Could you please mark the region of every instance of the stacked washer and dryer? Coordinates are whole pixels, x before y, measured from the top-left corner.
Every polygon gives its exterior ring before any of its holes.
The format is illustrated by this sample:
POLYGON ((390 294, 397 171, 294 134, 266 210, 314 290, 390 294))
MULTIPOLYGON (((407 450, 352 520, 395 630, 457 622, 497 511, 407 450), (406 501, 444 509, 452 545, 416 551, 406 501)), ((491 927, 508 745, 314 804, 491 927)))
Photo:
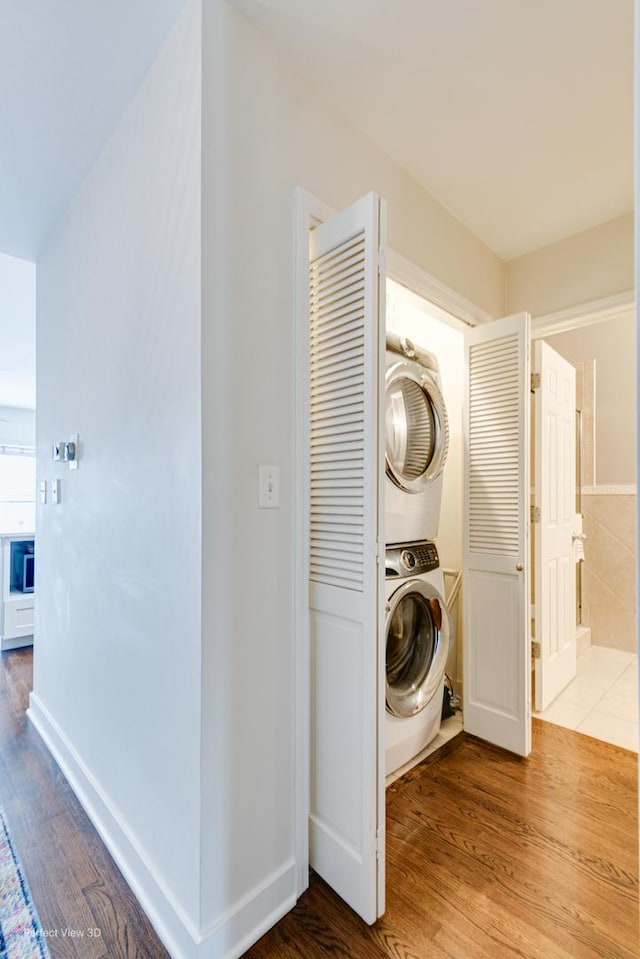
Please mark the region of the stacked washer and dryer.
POLYGON ((385 390, 385 484, 386 574, 386 775, 394 772, 417 756, 440 731, 445 669, 450 643, 450 620, 444 597, 444 579, 435 542, 439 524, 444 466, 448 447, 448 421, 440 383, 439 367, 435 355, 390 332, 387 336, 385 390))

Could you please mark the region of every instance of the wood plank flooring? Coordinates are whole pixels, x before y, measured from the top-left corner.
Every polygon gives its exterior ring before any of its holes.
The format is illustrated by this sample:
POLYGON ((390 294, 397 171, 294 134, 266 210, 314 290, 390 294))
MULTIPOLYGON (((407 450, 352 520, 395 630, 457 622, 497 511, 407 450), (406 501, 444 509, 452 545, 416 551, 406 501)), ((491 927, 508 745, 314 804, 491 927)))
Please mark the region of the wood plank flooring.
POLYGON ((32 674, 32 650, 24 649, 1 653, 0 659, 0 799, 44 929, 55 933, 47 939, 52 959, 169 959, 149 922, 48 751, 26 717, 32 674), (90 930, 99 930, 99 935, 91 935, 90 930))
MULTIPOLYGON (((246 953, 245 959, 316 959, 332 955, 349 959, 600 959, 636 959, 640 953, 638 934, 637 755, 546 723, 534 722, 534 754, 523 761, 463 735, 393 785, 387 792, 387 913, 373 928, 362 923, 316 875, 295 909, 246 953)), ((50 939, 52 959, 167 959, 167 954, 64 779, 24 714, 31 685, 31 651, 7 652, 0 657, 0 795, 45 929, 84 929, 84 939, 50 939), (102 930, 100 938, 86 938, 90 927, 102 930)))
POLYGON ((247 953, 245 959, 309 959, 331 955, 359 959, 499 959, 504 956, 531 959, 636 959, 640 954, 638 931, 638 867, 637 758, 634 754, 547 723, 535 722, 533 756, 523 761, 463 735, 451 751, 415 768, 387 791, 387 913, 374 927, 368 928, 354 916, 316 875, 296 908, 247 953))

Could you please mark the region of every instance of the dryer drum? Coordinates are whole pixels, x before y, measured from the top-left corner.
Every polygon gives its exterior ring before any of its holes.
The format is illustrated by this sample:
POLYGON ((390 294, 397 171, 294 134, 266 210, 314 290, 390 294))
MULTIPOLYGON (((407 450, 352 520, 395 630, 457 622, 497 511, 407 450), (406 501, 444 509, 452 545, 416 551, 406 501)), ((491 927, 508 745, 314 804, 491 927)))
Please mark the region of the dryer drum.
POLYGON ((386 702, 388 711, 397 717, 408 718, 424 709, 441 685, 442 673, 448 652, 449 640, 449 623, 448 614, 434 590, 420 581, 414 580, 406 583, 391 597, 391 609, 387 620, 386 641, 386 702))
POLYGON ((433 458, 435 447, 435 424, 433 410, 428 398, 418 384, 414 380, 404 377, 395 381, 392 387, 387 392, 387 401, 385 418, 387 455, 396 472, 411 480, 415 480, 427 470, 433 458))

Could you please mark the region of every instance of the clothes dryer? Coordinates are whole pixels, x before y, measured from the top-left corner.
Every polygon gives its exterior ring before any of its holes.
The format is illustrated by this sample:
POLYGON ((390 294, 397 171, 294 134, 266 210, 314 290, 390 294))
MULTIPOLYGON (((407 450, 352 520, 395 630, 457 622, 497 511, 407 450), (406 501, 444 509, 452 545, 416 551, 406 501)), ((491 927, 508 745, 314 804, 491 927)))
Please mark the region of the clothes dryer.
POLYGON ((443 699, 445 669, 450 643, 450 619, 444 598, 444 579, 435 542, 419 542, 398 545, 386 550, 386 728, 385 759, 386 775, 391 774, 417 756, 437 734, 440 728, 443 699))
POLYGON ((441 389, 439 366, 433 354, 394 334, 387 334, 385 389, 385 536, 387 545, 434 538, 438 532, 442 492, 443 473, 448 447, 449 435, 447 413, 441 389))

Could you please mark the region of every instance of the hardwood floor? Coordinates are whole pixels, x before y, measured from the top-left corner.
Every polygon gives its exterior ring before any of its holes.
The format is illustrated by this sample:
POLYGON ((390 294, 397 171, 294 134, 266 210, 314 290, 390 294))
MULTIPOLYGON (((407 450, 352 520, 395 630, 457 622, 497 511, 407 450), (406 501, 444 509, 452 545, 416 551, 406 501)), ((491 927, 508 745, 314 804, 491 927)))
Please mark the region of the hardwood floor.
POLYGON ((245 959, 312 959, 330 955, 361 959, 495 959, 510 957, 533 959, 636 959, 640 953, 638 934, 637 758, 634 754, 547 723, 534 722, 534 754, 524 761, 469 738, 459 737, 457 748, 418 767, 393 785, 387 792, 387 913, 369 929, 353 915, 318 877, 314 878, 296 908, 247 953, 245 959))
MULTIPOLYGON (((504 956, 525 959, 636 959, 640 953, 638 931, 637 755, 544 722, 534 722, 534 753, 523 761, 463 735, 390 787, 387 794, 387 914, 372 928, 361 922, 316 875, 296 908, 244 955, 246 959, 312 959, 329 956, 362 959, 499 959, 504 956)), ((60 929, 60 936, 48 942, 54 959, 167 959, 165 951, 57 767, 24 715, 31 683, 31 651, 4 653, 0 658, 0 796, 45 929, 60 929), (63 929, 85 930, 84 939, 61 938, 63 929), (100 938, 86 938, 90 927, 102 930, 100 938)))
POLYGON ((30 649, 5 652, 0 656, 0 799, 44 929, 53 933, 48 939, 52 959, 168 959, 168 955, 60 771, 25 715, 31 685, 32 653, 30 649), (100 935, 91 935, 90 930, 99 930, 100 935))

